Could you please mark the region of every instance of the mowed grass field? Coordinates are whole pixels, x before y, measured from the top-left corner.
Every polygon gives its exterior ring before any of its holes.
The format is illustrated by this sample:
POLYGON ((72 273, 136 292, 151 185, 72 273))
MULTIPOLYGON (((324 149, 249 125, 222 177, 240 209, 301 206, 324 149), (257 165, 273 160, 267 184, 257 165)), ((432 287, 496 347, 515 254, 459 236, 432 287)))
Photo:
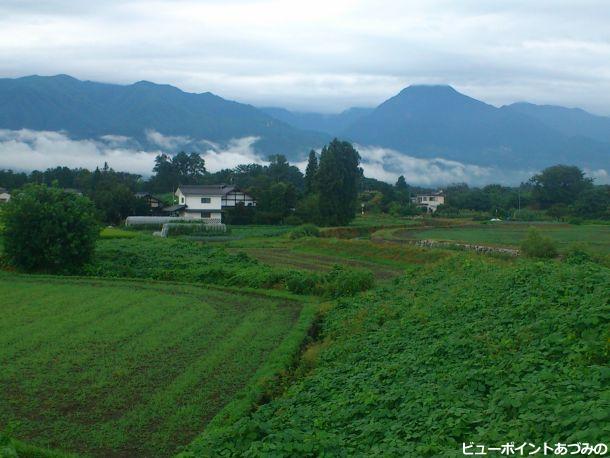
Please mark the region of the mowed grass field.
POLYGON ((610 225, 574 225, 555 223, 503 223, 478 224, 456 227, 442 227, 424 230, 398 229, 391 234, 393 239, 424 239, 443 240, 467 243, 501 246, 517 247, 526 236, 529 228, 535 227, 544 235, 551 238, 557 242, 560 251, 565 250, 570 245, 576 243, 582 243, 587 245, 594 251, 601 254, 610 254, 610 225))
POLYGON ((13 424, 15 438, 33 445, 96 456, 170 456, 204 430, 207 422, 245 387, 285 339, 299 318, 304 302, 282 295, 191 286, 178 284, 33 276, 0 273, 0 301, 3 307, 0 327, 0 417, 2 424, 13 424))

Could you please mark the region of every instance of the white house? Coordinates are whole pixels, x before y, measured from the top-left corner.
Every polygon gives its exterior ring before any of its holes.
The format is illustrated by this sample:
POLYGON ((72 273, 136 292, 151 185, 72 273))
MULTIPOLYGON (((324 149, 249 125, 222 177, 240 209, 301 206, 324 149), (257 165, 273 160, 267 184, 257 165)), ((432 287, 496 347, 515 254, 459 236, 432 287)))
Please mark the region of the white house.
POLYGON ((9 192, 5 188, 1 188, 0 186, 0 203, 5 203, 9 201, 11 196, 9 192))
POLYGON ((233 186, 221 184, 223 185, 180 185, 174 194, 178 200, 178 204, 166 210, 176 213, 182 217, 197 219, 209 219, 222 221, 222 211, 230 207, 234 207, 241 202, 246 206, 251 207, 256 206, 256 202, 252 197, 233 186))
POLYGON ((411 201, 419 207, 425 208, 428 212, 435 212, 439 205, 443 205, 445 202, 445 198, 442 190, 434 193, 418 195, 412 198, 411 201))

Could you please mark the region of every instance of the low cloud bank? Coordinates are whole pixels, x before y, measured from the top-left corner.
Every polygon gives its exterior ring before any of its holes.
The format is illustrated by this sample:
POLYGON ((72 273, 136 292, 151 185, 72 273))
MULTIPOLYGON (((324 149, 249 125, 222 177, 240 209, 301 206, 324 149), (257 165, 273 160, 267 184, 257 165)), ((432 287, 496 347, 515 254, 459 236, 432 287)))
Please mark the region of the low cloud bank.
POLYGON ((518 184, 532 176, 537 170, 502 170, 494 168, 462 163, 457 161, 440 158, 417 158, 391 149, 379 147, 356 145, 361 157, 361 165, 366 177, 373 177, 386 182, 394 183, 400 175, 404 175, 407 183, 420 186, 439 186, 454 183, 466 183, 470 185, 477 186, 495 183, 510 185, 518 184))
MULTIPOLYGON (((207 170, 212 172, 249 163, 268 164, 257 152, 253 146, 260 138, 254 136, 231 140, 225 147, 206 140, 194 139, 184 136, 167 136, 152 130, 146 132, 147 140, 158 147, 146 151, 133 138, 116 135, 106 135, 97 139, 78 140, 72 139, 64 132, 0 129, 0 168, 23 171, 40 170, 55 166, 80 167, 91 169, 102 166, 106 162, 115 170, 132 172, 145 176, 151 176, 155 157, 163 151, 172 150, 198 151, 205 160, 207 170)), ((503 170, 458 162, 441 158, 425 159, 409 156, 394 150, 385 148, 356 145, 362 159, 361 165, 366 176, 394 184, 399 175, 404 175, 408 183, 421 186, 440 186, 452 183, 465 182, 471 185, 483 185, 491 183, 516 184, 527 179, 537 172, 536 170, 503 170)), ((610 175, 606 169, 586 170, 587 175, 595 179, 597 184, 610 183, 610 175)), ((304 172, 306 161, 294 163, 304 172)))
MULTIPOLYGON (((150 152, 139 148, 137 142, 128 137, 108 135, 96 139, 78 140, 71 139, 65 132, 22 130, 0 130, 0 168, 22 171, 43 170, 51 167, 62 166, 73 168, 81 167, 91 169, 103 166, 106 161, 114 170, 131 172, 146 176, 151 176, 155 157, 166 149, 178 149, 186 143, 193 144, 192 140, 185 137, 166 136, 154 131, 147 131, 147 138, 160 147, 150 152)), ((207 169, 212 172, 246 163, 266 163, 255 152, 253 146, 258 137, 246 137, 230 141, 225 148, 206 141, 198 141, 202 156, 205 160, 207 169)))

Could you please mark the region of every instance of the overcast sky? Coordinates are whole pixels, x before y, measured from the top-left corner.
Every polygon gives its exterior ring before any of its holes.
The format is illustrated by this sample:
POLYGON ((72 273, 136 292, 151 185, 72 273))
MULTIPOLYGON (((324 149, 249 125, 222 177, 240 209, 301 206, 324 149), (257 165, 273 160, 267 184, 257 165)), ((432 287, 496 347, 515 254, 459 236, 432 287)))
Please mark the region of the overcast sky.
POLYGON ((415 83, 447 83, 472 96, 496 105, 522 100, 582 107, 598 114, 610 115, 610 2, 606 0, 458 0, 349 0, 269 0, 153 1, 147 0, 105 1, 64 0, 0 0, 0 76, 13 77, 34 74, 47 75, 65 73, 82 79, 129 84, 142 79, 175 85, 190 92, 211 91, 223 97, 259 105, 272 105, 304 110, 337 111, 350 106, 374 106, 406 86, 415 83))

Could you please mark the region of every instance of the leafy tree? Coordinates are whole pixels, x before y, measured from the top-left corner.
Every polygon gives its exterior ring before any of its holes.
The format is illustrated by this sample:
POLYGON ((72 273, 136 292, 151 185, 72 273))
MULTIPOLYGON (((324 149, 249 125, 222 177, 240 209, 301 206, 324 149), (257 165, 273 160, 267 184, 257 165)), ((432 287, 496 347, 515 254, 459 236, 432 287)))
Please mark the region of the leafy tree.
POLYGON ((598 219, 610 219, 610 186, 606 185, 604 186, 596 186, 582 192, 576 201, 573 206, 573 211, 575 215, 585 218, 598 219))
POLYGON ((303 180, 303 176, 299 169, 295 166, 290 165, 285 156, 281 155, 273 155, 269 157, 270 163, 266 169, 266 173, 272 182, 283 182, 292 184, 297 189, 302 190, 304 185, 303 180))
POLYGON ((307 167, 305 172, 304 183, 305 193, 308 194, 314 192, 315 188, 316 177, 318 170, 318 161, 316 153, 314 150, 311 150, 309 154, 307 167))
POLYGON ((362 173, 359 164, 360 158, 359 154, 349 142, 334 140, 322 149, 317 177, 317 189, 320 196, 319 207, 321 222, 325 225, 346 225, 356 216, 358 183, 362 173))
POLYGON ((233 207, 228 208, 225 215, 225 223, 233 225, 239 225, 252 224, 254 221, 255 212, 255 208, 246 206, 243 202, 239 202, 233 207))
POLYGON ((289 183, 280 182, 273 185, 262 194, 258 202, 258 206, 257 211, 261 213, 261 222, 266 221, 272 223, 277 223, 294 211, 298 198, 298 193, 295 187, 289 183))
POLYGON ((164 153, 159 155, 155 159, 155 164, 153 171, 155 174, 151 180, 151 189, 162 192, 174 191, 179 184, 197 184, 201 182, 206 172, 204 159, 197 153, 189 153, 181 152, 172 157, 164 153))
POLYGON ((397 191, 404 192, 408 192, 409 188, 408 184, 406 182, 405 178, 403 175, 399 176, 395 185, 397 191))
POLYGON ((198 153, 192 153, 188 154, 184 152, 180 152, 173 157, 171 162, 176 174, 181 181, 181 184, 195 184, 206 174, 205 161, 198 153))
POLYGON ((19 268, 28 271, 42 271, 51 272, 76 271, 91 258, 99 231, 99 227, 95 217, 95 209, 91 201, 86 197, 44 185, 29 184, 23 190, 16 193, 4 208, 4 242, 6 255, 10 263, 19 268))
POLYGON ((302 220, 312 222, 317 224, 321 224, 320 209, 320 197, 318 193, 313 193, 305 196, 300 200, 298 202, 296 207, 295 214, 298 217, 302 220))
POLYGON ((172 159, 169 155, 162 153, 155 157, 155 164, 153 168, 154 175, 151 180, 151 187, 153 190, 166 192, 167 191, 174 191, 179 181, 172 163, 172 159))
POLYGON ((142 211, 142 206, 134 194, 128 187, 122 184, 108 187, 94 192, 92 198, 101 215, 101 219, 107 223, 116 224, 120 223, 128 216, 135 215, 137 210, 142 211))
POLYGON ((28 177, 26 173, 20 172, 15 172, 9 169, 10 170, 0 170, 0 186, 6 188, 10 190, 14 189, 19 188, 28 182, 28 177))
POLYGON ((533 186, 533 200, 537 203, 539 207, 544 209, 556 204, 570 205, 578 199, 581 193, 592 187, 592 180, 585 177, 583 171, 576 166, 556 165, 545 169, 539 174, 532 177, 530 181, 533 186))

